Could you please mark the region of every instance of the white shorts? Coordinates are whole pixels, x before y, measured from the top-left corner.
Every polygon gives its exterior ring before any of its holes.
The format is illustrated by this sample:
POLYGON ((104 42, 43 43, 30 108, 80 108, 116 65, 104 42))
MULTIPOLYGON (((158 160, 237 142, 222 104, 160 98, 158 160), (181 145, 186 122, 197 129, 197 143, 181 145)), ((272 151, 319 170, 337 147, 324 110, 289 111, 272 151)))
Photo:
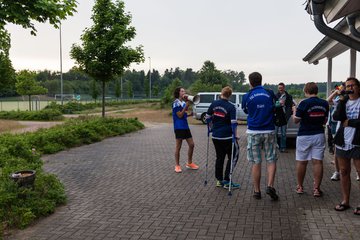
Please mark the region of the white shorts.
POLYGON ((308 161, 313 159, 318 160, 323 160, 324 156, 325 146, 325 134, 321 133, 321 134, 312 135, 298 136, 296 140, 296 160, 299 161, 308 161))

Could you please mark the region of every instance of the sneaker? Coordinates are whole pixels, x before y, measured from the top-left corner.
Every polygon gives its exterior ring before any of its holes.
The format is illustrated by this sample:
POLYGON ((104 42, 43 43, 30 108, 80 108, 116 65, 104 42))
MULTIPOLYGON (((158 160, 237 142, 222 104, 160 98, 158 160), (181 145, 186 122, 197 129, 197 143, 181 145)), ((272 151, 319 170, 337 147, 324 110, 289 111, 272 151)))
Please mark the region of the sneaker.
MULTIPOLYGON (((240 188, 240 184, 232 182, 231 183, 231 189, 236 189, 240 188)), ((229 184, 230 186, 229 181, 223 181, 223 186, 225 189, 229 189, 229 184)))
POLYGON ((287 153, 289 152, 285 149, 280 149, 280 152, 283 153, 287 153))
POLYGON ((216 183, 216 187, 223 187, 224 186, 223 181, 221 181, 217 180, 216 183))
POLYGON ((270 186, 269 185, 266 189, 266 194, 268 194, 272 199, 273 200, 275 201, 278 200, 278 194, 277 196, 276 192, 275 188, 274 188, 270 186))
POLYGON ((191 164, 187 163, 186 166, 186 168, 190 169, 195 170, 199 169, 199 166, 194 163, 189 163, 191 164))
POLYGON ((357 173, 357 177, 356 180, 359 181, 360 181, 360 178, 358 174, 357 173))
POLYGON ((340 180, 340 176, 339 172, 335 171, 330 179, 333 181, 339 181, 340 180))
POLYGON ((315 197, 322 197, 323 193, 319 188, 314 188, 313 195, 315 197))
POLYGON ((175 168, 175 172, 177 173, 181 173, 182 172, 181 167, 180 165, 176 165, 175 168))
POLYGON ((303 194, 304 192, 303 186, 297 185, 296 189, 296 193, 299 194, 303 194))
POLYGON ((261 199, 261 192, 255 192, 254 190, 253 197, 253 198, 257 199, 261 199))

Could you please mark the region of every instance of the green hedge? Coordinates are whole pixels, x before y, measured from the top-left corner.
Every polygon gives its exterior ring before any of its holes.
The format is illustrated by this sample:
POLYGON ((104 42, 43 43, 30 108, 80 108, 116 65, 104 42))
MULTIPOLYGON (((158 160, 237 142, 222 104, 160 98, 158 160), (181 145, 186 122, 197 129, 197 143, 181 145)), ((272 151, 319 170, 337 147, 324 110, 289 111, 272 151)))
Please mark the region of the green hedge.
MULTIPOLYGON (((45 109, 50 109, 57 110, 63 113, 64 114, 72 114, 80 112, 86 110, 88 110, 102 107, 102 103, 101 102, 93 103, 88 103, 84 104, 80 102, 74 101, 70 101, 63 105, 61 105, 55 102, 51 102, 50 104, 45 107, 45 109)), ((159 102, 159 100, 127 100, 113 101, 107 102, 106 101, 105 106, 119 106, 136 104, 154 102, 159 102)))
POLYGON ((9 134, 0 135, 0 240, 3 235, 4 229, 14 227, 23 228, 41 216, 45 216, 53 212, 56 206, 66 202, 66 197, 63 185, 55 175, 46 173, 42 169, 43 164, 40 158, 41 154, 46 153, 46 154, 53 153, 72 147, 99 141, 107 137, 119 135, 138 130, 144 128, 144 125, 135 119, 88 117, 68 120, 63 124, 47 129, 41 129, 37 132, 20 134, 15 135, 9 134), (36 177, 34 190, 22 187, 18 187, 16 183, 9 178, 10 174, 16 171, 29 169, 36 170, 36 177))
POLYGON ((42 120, 47 121, 59 120, 63 120, 64 118, 62 115, 61 111, 54 109, 42 109, 44 110, 36 111, 1 111, 0 114, 0 119, 22 120, 34 120, 38 121, 42 120))

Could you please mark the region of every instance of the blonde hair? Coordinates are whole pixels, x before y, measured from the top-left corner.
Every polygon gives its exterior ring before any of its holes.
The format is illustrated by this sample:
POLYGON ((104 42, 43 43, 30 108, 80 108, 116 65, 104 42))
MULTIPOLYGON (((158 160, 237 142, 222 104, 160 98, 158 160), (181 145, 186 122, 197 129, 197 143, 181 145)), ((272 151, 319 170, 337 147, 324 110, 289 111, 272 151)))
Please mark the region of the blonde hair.
POLYGON ((221 92, 221 94, 224 98, 229 99, 232 94, 232 88, 228 86, 227 86, 223 88, 221 92))

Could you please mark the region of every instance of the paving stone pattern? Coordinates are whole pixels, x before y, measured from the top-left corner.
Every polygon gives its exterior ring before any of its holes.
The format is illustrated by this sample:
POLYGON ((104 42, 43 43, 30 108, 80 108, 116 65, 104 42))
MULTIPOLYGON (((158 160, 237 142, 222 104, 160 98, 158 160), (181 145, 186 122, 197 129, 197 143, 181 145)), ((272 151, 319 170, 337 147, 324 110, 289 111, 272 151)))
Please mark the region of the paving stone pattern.
MULTIPOLYGON (((233 196, 228 196, 227 190, 215 187, 214 171, 215 153, 211 140, 209 146, 208 184, 204 187, 207 139, 206 126, 191 126, 195 144, 194 161, 202 167, 197 171, 185 169, 187 145, 184 141, 181 156, 182 174, 174 173, 174 153, 175 141, 171 124, 157 124, 138 132, 119 137, 110 138, 98 143, 80 147, 44 157, 46 170, 56 174, 65 185, 69 203, 56 209, 55 213, 48 217, 41 219, 27 229, 15 231, 8 239, 54 240, 61 239, 210 239, 360 239, 360 216, 355 216, 351 210, 344 212, 335 212, 334 207, 341 198, 339 182, 330 182, 333 167, 330 163, 333 156, 326 154, 324 165, 324 175, 322 187, 325 195, 321 198, 313 198, 312 193, 312 171, 310 163, 304 186, 306 193, 300 196, 295 193, 296 178, 295 171, 294 149, 290 149, 288 153, 282 153, 279 160, 275 187, 279 193, 280 199, 275 203, 265 193, 265 177, 262 178, 262 200, 252 199, 251 167, 246 161, 246 126, 239 126, 241 155, 233 176, 235 181, 241 183, 241 189, 233 191, 233 196)), ((359 183, 355 181, 355 174, 353 170, 352 177, 353 181, 351 203, 353 207, 360 203, 359 183)), ((261 173, 266 174, 265 163, 261 173)))

